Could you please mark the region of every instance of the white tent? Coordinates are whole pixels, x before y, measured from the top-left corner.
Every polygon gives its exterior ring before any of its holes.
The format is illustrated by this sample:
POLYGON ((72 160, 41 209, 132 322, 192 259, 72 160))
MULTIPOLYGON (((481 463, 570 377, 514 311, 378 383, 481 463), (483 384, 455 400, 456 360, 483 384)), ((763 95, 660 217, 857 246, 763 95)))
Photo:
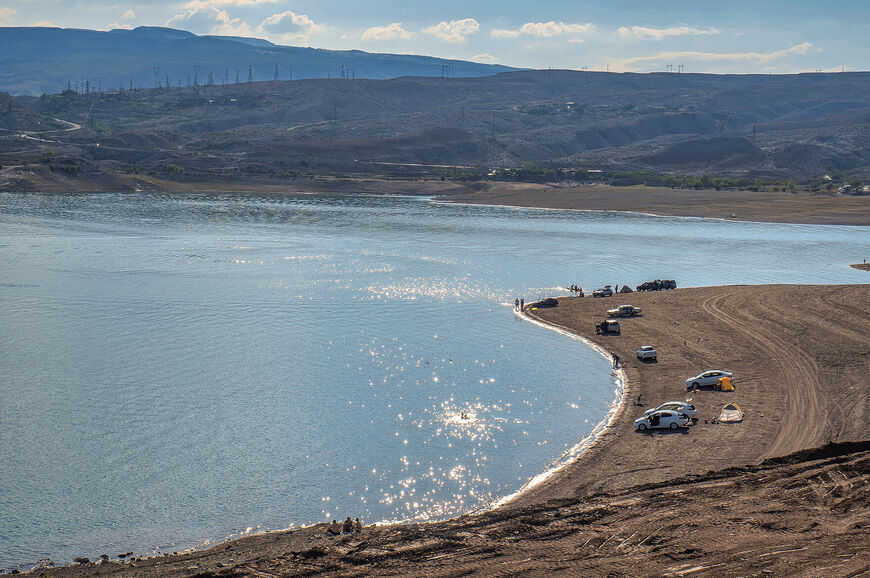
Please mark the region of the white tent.
POLYGON ((719 422, 729 423, 742 421, 744 417, 744 413, 736 403, 728 403, 722 410, 718 419, 719 422))

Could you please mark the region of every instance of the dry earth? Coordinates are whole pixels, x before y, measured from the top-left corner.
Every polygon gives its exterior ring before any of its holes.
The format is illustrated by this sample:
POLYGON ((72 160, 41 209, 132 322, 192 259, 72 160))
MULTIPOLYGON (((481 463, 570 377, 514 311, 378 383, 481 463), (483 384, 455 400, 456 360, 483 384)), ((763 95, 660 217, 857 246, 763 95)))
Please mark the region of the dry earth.
POLYGON ((699 287, 605 298, 562 298, 558 308, 533 312, 539 319, 581 334, 621 357, 627 383, 624 405, 598 444, 552 478, 497 510, 438 523, 365 528, 362 534, 327 539, 322 526, 243 538, 205 551, 151 559, 51 569, 52 576, 114 575, 156 576, 395 575, 529 575, 853 576, 870 574, 870 443, 866 432, 870 411, 870 285, 832 286, 779 286, 699 287), (676 432, 636 433, 632 420, 651 404, 686 397, 684 378, 709 367, 734 371, 736 392, 702 391, 692 394, 701 419, 697 425, 676 432), (644 316, 624 320, 620 336, 593 336, 593 323, 608 308, 625 301, 644 308, 644 316), (730 400, 740 403, 747 415, 741 424, 711 424, 709 419, 730 400), (640 344, 654 344, 659 351, 658 363, 640 363, 632 353, 640 344))
POLYGON ((750 221, 851 225, 870 225, 870 196, 826 195, 811 195, 807 193, 765 192, 726 190, 721 191, 676 189, 662 187, 593 185, 570 186, 516 183, 491 183, 475 192, 448 196, 444 200, 452 202, 562 209, 618 211, 628 211, 668 216, 706 217, 750 221))

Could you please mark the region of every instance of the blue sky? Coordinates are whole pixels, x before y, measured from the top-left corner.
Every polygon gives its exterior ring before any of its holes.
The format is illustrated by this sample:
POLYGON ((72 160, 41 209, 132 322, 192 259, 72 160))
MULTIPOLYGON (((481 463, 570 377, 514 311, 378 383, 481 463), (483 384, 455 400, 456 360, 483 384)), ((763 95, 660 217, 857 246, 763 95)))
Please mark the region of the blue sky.
POLYGON ((537 68, 560 68, 621 71, 664 71, 670 66, 689 72, 738 73, 790 73, 808 71, 866 70, 870 65, 870 3, 866 0, 793 1, 769 0, 692 1, 618 0, 603 1, 441 0, 437 2, 370 0, 365 2, 346 0, 149 0, 106 2, 83 0, 0 0, 0 26, 54 26, 97 29, 128 28, 142 25, 175 27, 199 34, 225 34, 265 38, 278 44, 428 55, 537 68))

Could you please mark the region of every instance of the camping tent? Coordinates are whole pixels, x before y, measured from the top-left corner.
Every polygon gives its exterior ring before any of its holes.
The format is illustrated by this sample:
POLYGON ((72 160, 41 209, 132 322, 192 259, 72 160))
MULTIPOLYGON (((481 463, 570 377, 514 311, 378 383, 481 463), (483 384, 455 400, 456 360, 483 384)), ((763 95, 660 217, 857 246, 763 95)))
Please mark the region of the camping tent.
POLYGON ((732 378, 727 376, 719 379, 715 388, 724 391, 734 391, 735 389, 732 382, 732 378))
POLYGON ((739 422, 743 420, 744 414, 740 408, 736 403, 730 403, 723 407, 723 408, 717 421, 726 423, 733 422, 739 422))
POLYGON ((631 288, 626 285, 623 285, 619 292, 621 294, 628 293, 632 293, 633 291, 631 288))

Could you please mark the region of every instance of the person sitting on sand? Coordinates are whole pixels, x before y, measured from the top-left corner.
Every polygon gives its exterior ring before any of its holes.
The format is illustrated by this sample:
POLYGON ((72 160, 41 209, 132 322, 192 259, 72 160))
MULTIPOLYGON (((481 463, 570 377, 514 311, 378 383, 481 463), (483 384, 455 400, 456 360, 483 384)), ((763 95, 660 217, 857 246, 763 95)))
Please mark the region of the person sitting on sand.
POLYGON ((358 517, 354 519, 353 525, 353 529, 354 533, 361 533, 362 527, 362 525, 360 520, 358 517))
POLYGON ((342 529, 342 525, 340 524, 334 519, 332 523, 327 526, 325 534, 330 535, 337 535, 341 534, 342 529))
POLYGON ((342 532, 347 534, 352 533, 353 529, 353 522, 350 516, 348 516, 344 522, 342 528, 342 532))

